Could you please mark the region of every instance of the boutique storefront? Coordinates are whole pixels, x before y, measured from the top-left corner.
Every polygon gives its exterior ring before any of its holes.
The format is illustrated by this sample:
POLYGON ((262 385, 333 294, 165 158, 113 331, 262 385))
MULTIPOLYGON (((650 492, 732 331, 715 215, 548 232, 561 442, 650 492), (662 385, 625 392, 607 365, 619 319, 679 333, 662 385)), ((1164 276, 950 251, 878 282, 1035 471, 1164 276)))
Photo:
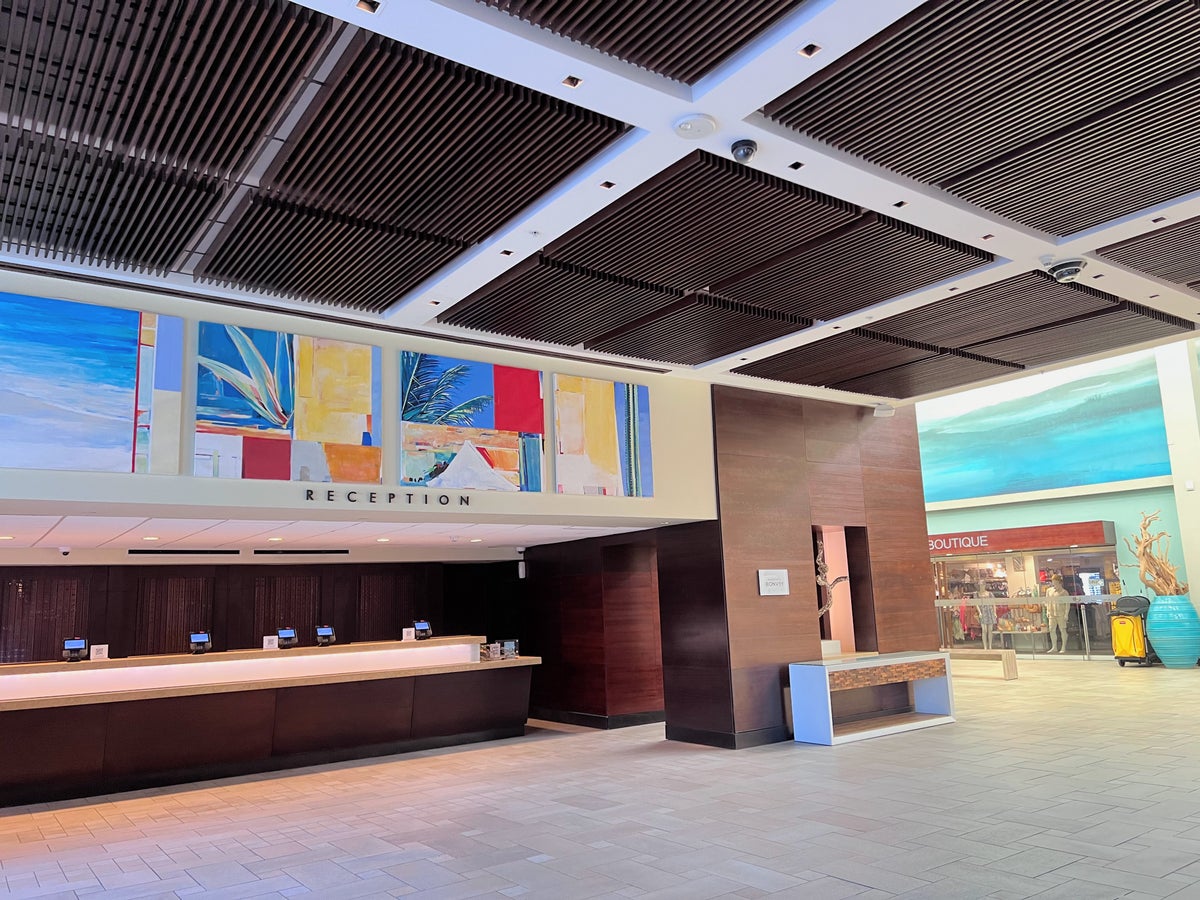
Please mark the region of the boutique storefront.
POLYGON ((940 634, 946 647, 1007 648, 1030 654, 1052 653, 1086 657, 1109 652, 1109 613, 1121 591, 1114 523, 1100 520, 1052 525, 930 535, 929 542, 940 634))

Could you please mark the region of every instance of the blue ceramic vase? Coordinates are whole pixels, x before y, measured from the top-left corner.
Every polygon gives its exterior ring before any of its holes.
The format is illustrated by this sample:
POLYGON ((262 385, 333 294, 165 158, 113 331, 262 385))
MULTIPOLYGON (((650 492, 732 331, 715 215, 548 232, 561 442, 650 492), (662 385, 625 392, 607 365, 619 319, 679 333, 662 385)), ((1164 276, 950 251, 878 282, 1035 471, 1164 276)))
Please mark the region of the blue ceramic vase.
POLYGON ((1147 617, 1147 631, 1150 642, 1165 666, 1172 668, 1195 668, 1200 657, 1200 616, 1187 596, 1175 596, 1168 595, 1155 597, 1150 606, 1147 617))

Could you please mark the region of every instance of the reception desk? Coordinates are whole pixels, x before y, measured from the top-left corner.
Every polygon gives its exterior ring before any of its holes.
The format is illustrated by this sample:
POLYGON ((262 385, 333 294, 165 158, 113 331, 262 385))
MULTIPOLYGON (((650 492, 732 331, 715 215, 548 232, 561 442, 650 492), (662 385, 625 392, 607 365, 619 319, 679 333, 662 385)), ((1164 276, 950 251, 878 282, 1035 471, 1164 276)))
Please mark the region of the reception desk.
POLYGON ((283 650, 245 650, 210 654, 0 666, 0 803, 11 805, 381 755, 523 734, 528 711, 531 666, 541 662, 537 657, 479 661, 480 636, 458 636, 415 642, 381 642, 283 650))

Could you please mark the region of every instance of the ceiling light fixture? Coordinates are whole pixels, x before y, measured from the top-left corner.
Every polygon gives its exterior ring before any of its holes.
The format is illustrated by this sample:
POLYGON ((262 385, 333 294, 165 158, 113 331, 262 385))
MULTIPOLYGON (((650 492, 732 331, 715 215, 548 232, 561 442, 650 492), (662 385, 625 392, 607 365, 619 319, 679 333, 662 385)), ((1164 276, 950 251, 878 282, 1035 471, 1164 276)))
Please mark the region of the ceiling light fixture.
POLYGON ((282 542, 284 539, 281 537, 270 537, 269 539, 268 537, 268 542, 282 542))
POLYGON ((873 416, 877 418, 887 418, 895 415, 896 409, 890 404, 883 402, 874 404, 873 416))
POLYGON ((14 540, 14 536, 10 535, 0 535, 0 540, 6 541, 10 540, 14 540))
POLYGON ((896 208, 902 208, 908 205, 908 201, 901 200, 896 202, 891 205, 896 208))
POLYGON ((509 249, 505 249, 500 251, 500 255, 505 256, 509 256, 513 255, 513 251, 509 249))
POLYGON ((810 43, 797 50, 797 54, 806 58, 812 58, 820 52, 822 48, 820 45, 814 43, 810 43))
POLYGON ((441 305, 441 301, 439 300, 433 300, 429 301, 429 306, 433 306, 436 307, 441 305))
POLYGON ((1156 224, 1161 223, 1168 220, 1166 216, 1157 216, 1159 217, 1151 218, 1151 222, 1156 224))
POLYGON ((386 543, 390 542, 390 538, 385 537, 381 537, 376 539, 377 544, 378 543, 386 543))
POLYGON ((382 0, 356 0, 355 6, 360 10, 369 13, 374 14, 378 12, 382 5, 382 0))
POLYGON ((611 189, 615 186, 615 182, 605 180, 607 181, 600 182, 600 187, 607 190, 611 189))
POLYGON ((794 170, 798 170, 804 167, 804 163, 800 161, 794 161, 788 165, 788 168, 794 170))
POLYGON ((154 536, 145 536, 141 539, 144 541, 158 541, 160 537, 154 536))
POLYGON ((718 124, 716 119, 706 114, 696 113, 684 116, 674 123, 673 128, 677 136, 689 140, 700 140, 717 132, 718 124))
POLYGON ((471 544, 472 543, 478 543, 483 541, 483 539, 479 538, 474 538, 470 539, 471 544))
POLYGON ((562 80, 562 84, 569 88, 574 89, 581 85, 583 83, 583 79, 577 76, 569 75, 562 80))

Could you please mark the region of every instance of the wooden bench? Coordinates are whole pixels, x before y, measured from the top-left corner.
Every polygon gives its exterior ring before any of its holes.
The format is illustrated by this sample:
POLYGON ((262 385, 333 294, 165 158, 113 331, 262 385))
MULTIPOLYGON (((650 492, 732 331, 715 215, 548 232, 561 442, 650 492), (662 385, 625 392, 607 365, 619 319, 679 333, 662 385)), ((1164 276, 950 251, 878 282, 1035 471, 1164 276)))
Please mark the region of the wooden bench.
POLYGON ((1002 662, 1003 680, 1013 680, 1018 678, 1016 655, 1015 650, 999 648, 989 649, 963 648, 956 648, 947 650, 951 659, 997 659, 1002 662))

